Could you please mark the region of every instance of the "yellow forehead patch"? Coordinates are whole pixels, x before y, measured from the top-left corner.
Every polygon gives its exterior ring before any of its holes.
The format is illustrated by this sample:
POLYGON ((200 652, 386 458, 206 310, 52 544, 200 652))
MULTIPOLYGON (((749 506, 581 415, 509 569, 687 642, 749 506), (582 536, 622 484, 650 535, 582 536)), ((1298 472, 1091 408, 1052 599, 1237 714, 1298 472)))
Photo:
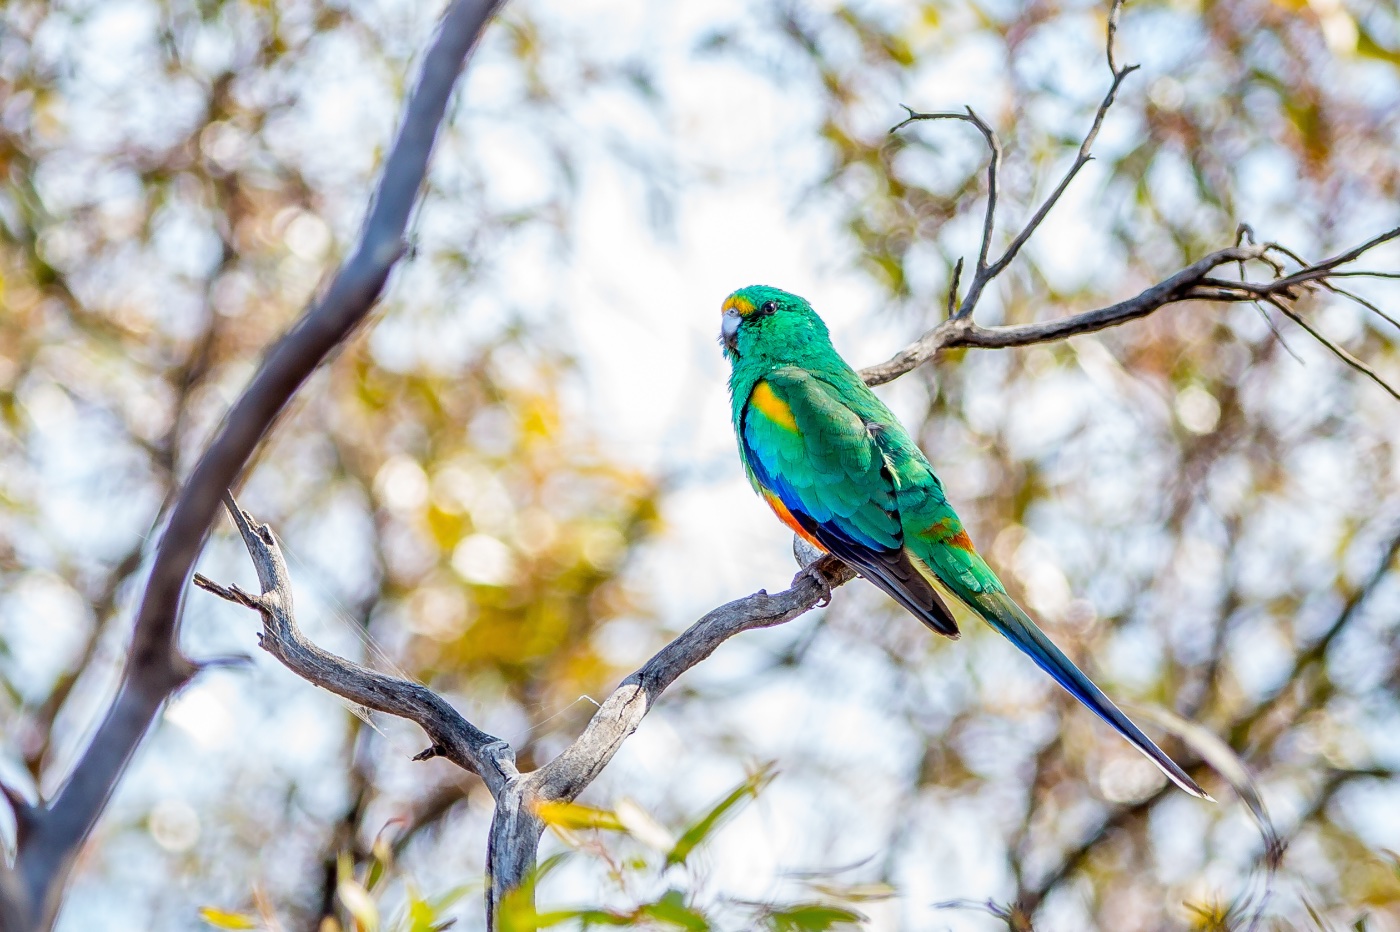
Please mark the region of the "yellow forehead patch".
POLYGON ((751 301, 739 294, 733 294, 727 298, 722 308, 722 314, 732 308, 737 309, 741 316, 747 317, 754 312, 755 307, 751 301))
POLYGON ((777 395, 766 381, 759 381, 755 386, 750 396, 750 404, 777 425, 793 433, 799 432, 791 407, 777 395))

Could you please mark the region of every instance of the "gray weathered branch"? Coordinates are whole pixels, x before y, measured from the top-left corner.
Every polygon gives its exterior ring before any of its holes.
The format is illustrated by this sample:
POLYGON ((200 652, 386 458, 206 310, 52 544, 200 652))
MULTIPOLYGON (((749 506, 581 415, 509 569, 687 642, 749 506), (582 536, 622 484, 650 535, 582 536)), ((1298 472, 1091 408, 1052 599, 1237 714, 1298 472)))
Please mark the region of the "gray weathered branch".
POLYGON ((573 801, 598 775, 640 723, 658 696, 682 674, 708 657, 720 644, 743 631, 786 623, 830 597, 831 589, 855 577, 853 572, 833 558, 810 561, 789 589, 775 595, 762 591, 712 610, 671 642, 616 688, 580 735, 564 752, 539 770, 520 774, 511 745, 476 728, 443 698, 420 683, 376 672, 318 647, 304 636, 295 619, 290 578, 282 551, 270 527, 255 524, 228 493, 224 499, 257 571, 261 592, 255 595, 234 585, 225 587, 195 573, 194 584, 224 599, 260 612, 264 624, 259 644, 296 675, 351 702, 417 723, 427 734, 433 745, 416 760, 439 756, 481 776, 496 803, 487 846, 487 911, 489 928, 497 928, 498 909, 508 893, 522 885, 533 869, 544 824, 537 811, 540 802, 573 801))
POLYGON ((381 674, 323 650, 305 637, 295 621, 291 583, 285 559, 268 525, 254 525, 229 494, 225 502, 257 570, 261 591, 257 596, 236 586, 222 587, 196 572, 194 584, 227 600, 261 612, 264 621, 259 645, 300 677, 355 704, 416 722, 426 731, 432 746, 422 757, 441 756, 480 776, 495 795, 515 771, 513 753, 508 744, 476 728, 438 695, 421 684, 381 674))
POLYGON ((957 296, 961 259, 955 268, 948 294, 948 319, 886 362, 861 371, 868 384, 885 384, 933 358, 941 349, 960 347, 1003 348, 1057 340, 1135 320, 1171 303, 1189 300, 1266 303, 1276 308, 1340 359, 1400 400, 1400 390, 1311 324, 1293 306, 1298 294, 1309 285, 1323 288, 1351 300, 1395 325, 1396 319, 1370 302, 1337 286, 1331 279, 1349 276, 1388 277, 1396 273, 1339 271, 1340 266, 1348 264, 1376 246, 1400 235, 1400 227, 1322 262, 1310 264, 1279 244, 1241 244, 1212 253, 1126 302, 1052 321, 1016 327, 983 328, 973 323, 973 313, 986 287, 1005 271, 1048 216, 1082 168, 1092 160, 1092 147, 1125 79, 1140 66, 1118 65, 1114 46, 1123 0, 1113 0, 1107 20, 1106 56, 1111 82, 1068 170, 995 262, 988 259, 995 225, 1003 151, 995 131, 969 107, 963 112, 919 112, 905 105, 908 116, 889 130, 892 134, 917 121, 959 120, 974 125, 989 145, 988 189, 980 248, 971 283, 960 303, 957 296), (1244 262, 1263 261, 1275 271, 1274 279, 1264 282, 1244 281, 1244 262), (1242 281, 1222 281, 1209 275, 1214 269, 1232 262, 1240 264, 1242 281), (1291 259, 1302 268, 1285 277, 1273 256, 1291 259))
POLYGON ((603 769, 623 743, 634 732, 658 696, 683 673, 709 656, 720 644, 742 631, 779 625, 796 618, 829 597, 830 589, 851 580, 856 574, 833 557, 807 565, 809 569, 797 575, 791 588, 772 596, 763 590, 719 607, 703 616, 620 684, 596 712, 583 732, 568 748, 534 775, 541 797, 553 800, 573 800, 603 769))
POLYGON ((127 763, 166 698, 198 671, 198 665, 181 655, 177 643, 182 592, 225 489, 234 485, 250 456, 304 380, 369 315, 404 247, 404 235, 449 98, 466 58, 502 0, 456 0, 447 9, 406 106, 403 122, 388 156, 357 244, 322 296, 273 347, 180 491, 155 556, 135 623, 128 659, 116 696, 63 786, 49 803, 18 813, 23 829, 11 875, 6 871, 0 886, 0 913, 8 930, 46 929, 52 925, 73 860, 97 821, 127 763))
MULTIPOLYGON (((1292 319, 1307 326, 1291 305, 1308 286, 1325 284, 1336 275, 1338 266, 1354 261, 1378 245, 1400 237, 1399 226, 1377 236, 1362 245, 1286 275, 1274 270, 1271 279, 1230 281, 1213 277, 1212 272, 1223 266, 1254 261, 1264 262, 1272 271, 1277 268, 1273 257, 1292 255, 1277 244, 1239 245, 1215 251, 1135 296, 1114 305, 1048 321, 1021 325, 982 327, 967 315, 950 317, 885 362, 860 371, 869 385, 884 384, 933 359, 941 350, 961 347, 995 349, 1055 341, 1079 334, 1098 331, 1143 317, 1170 304, 1193 300, 1231 303, 1267 301, 1292 319)), ((1399 399, 1400 393, 1370 368, 1321 335, 1315 328, 1307 327, 1324 345, 1399 399)))

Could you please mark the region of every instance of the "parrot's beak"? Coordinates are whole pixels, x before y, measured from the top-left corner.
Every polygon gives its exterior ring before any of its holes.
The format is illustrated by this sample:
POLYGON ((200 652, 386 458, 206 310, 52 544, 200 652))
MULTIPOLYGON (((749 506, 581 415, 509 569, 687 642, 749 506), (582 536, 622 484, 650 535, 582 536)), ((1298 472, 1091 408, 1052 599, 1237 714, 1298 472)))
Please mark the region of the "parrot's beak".
POLYGON ((742 317, 737 309, 731 308, 724 312, 722 319, 721 338, 724 345, 729 352, 737 354, 737 335, 739 327, 742 321, 742 317))

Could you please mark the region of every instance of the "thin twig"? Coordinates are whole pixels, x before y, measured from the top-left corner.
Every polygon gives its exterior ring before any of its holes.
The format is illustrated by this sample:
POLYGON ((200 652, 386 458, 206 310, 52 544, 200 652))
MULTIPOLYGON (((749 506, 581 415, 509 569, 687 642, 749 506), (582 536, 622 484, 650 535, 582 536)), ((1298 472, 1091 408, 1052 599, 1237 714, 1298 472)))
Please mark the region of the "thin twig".
MULTIPOLYGON (((1400 320, 1393 316, 1365 298, 1332 283, 1329 279, 1351 277, 1363 277, 1387 279, 1392 278, 1400 278, 1400 273, 1390 273, 1367 270, 1349 271, 1340 270, 1333 267, 1326 278, 1319 279, 1314 282, 1329 291, 1351 300, 1385 320, 1393 326, 1400 328, 1400 320)), ((1292 251, 1278 246, 1280 252, 1302 267, 1307 268, 1312 265, 1292 251)), ((1391 236, 1383 236, 1379 241, 1373 240, 1366 248, 1372 248, 1376 245, 1389 240, 1391 236)))
POLYGON ((965 114, 950 112, 920 113, 903 104, 909 116, 891 129, 892 133, 912 123, 926 120, 957 119, 972 123, 982 133, 990 149, 988 172, 988 193, 979 254, 972 282, 955 317, 962 318, 971 316, 985 288, 1009 266, 1058 202, 1079 172, 1092 158, 1091 150, 1108 112, 1115 101, 1124 80, 1141 66, 1135 65, 1117 66, 1114 49, 1119 16, 1124 0, 1114 0, 1109 13, 1106 36, 1106 56, 1112 77, 1110 87, 1098 107, 1090 127, 1083 138, 1075 159, 1050 195, 1043 201, 997 260, 989 262, 990 246, 994 230, 998 195, 998 181, 1002 150, 995 132, 968 106, 965 114))
POLYGON ((953 269, 947 295, 946 319, 952 319, 955 315, 958 298, 958 290, 964 263, 963 258, 959 257, 956 262, 953 269))
MULTIPOLYGON (((983 231, 974 277, 974 287, 988 272, 988 260, 994 229, 999 187, 999 173, 1002 156, 1002 148, 994 130, 969 105, 964 112, 942 112, 922 113, 914 111, 906 105, 902 105, 909 116, 890 130, 893 132, 913 122, 945 120, 956 120, 969 123, 978 129, 989 147, 990 155, 987 171, 988 193, 984 216, 983 231)), ((948 316, 963 316, 969 313, 976 301, 968 301, 955 313, 948 316)))
POLYGON ((1292 309, 1286 301, 1271 296, 1265 299, 1316 339, 1321 344, 1354 369, 1366 376, 1398 400, 1400 400, 1400 390, 1388 383, 1372 368, 1325 335, 1292 309))

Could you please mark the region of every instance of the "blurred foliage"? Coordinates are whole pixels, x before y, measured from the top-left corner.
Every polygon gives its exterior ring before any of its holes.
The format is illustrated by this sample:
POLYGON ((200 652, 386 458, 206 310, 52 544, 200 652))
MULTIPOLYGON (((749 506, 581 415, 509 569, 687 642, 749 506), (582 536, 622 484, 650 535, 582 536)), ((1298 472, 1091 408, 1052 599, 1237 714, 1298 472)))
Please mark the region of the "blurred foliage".
MULTIPOLYGON (((1100 335, 1020 351, 952 354, 902 380, 923 415, 918 434, 993 564, 1059 641, 1115 695, 1174 710, 1220 737, 1249 771, 1282 856, 1217 780, 1221 806, 1203 809, 1162 789, 1155 773, 977 630, 948 646, 852 585, 767 668, 670 696, 690 752, 730 761, 772 757, 746 719, 715 711, 773 683, 792 685, 815 708, 860 669, 876 668, 878 717, 897 732, 895 764, 857 760, 827 721, 781 761, 828 804, 805 824, 813 857, 875 834, 880 855, 859 869, 859 891, 908 890, 982 864, 999 887, 966 891, 978 920, 1047 928, 1400 928, 1400 878, 1394 854, 1396 691, 1397 411, 1272 311, 1187 305, 1100 335)), ((434 11, 385 3, 11 1, 0 8, 0 720, 7 739, 5 778, 27 793, 54 788, 120 663, 129 603, 166 501, 267 343, 294 318, 352 236, 393 112, 434 11)), ((664 486, 598 440, 562 305, 543 305, 502 267, 524 243, 565 264, 586 160, 601 155, 637 179, 658 230, 677 185, 663 112, 672 93, 650 48, 606 54, 607 30, 569 32, 543 3, 513 2, 472 66, 491 92, 455 107, 431 177, 432 195, 382 313, 303 393, 253 470, 244 503, 286 535, 299 585, 319 586, 367 641, 359 649, 507 725, 527 767, 575 732, 594 694, 661 639, 650 594, 629 571, 658 531, 664 486), (626 132, 582 131, 573 114, 604 89, 626 132), (529 191, 496 183, 491 158, 527 166, 529 191)), ((1393 4, 1345 0, 1140 1, 1125 10, 1118 59, 1138 63, 1072 196, 978 309, 982 323, 1048 318, 1124 297, 1235 237, 1241 222, 1313 259, 1392 225, 1400 173, 1400 15, 1393 4)), ((836 216, 850 263, 879 288, 888 323, 911 336, 937 321, 954 261, 976 254, 987 156, 970 129, 940 123, 888 135, 901 101, 924 111, 974 104, 1006 147, 1001 243, 1066 166, 1105 87, 1102 4, 924 2, 760 3, 705 25, 694 60, 730 62, 778 88, 797 115, 774 146, 813 152, 811 173, 787 178, 796 224, 836 216), (978 98, 947 95, 971 73, 978 98)), ((206 922, 369 927, 429 929, 453 909, 396 881, 392 910, 378 898, 401 859, 459 853, 479 785, 395 771, 396 739, 349 717, 339 754, 299 770, 266 745, 250 745, 202 817, 220 830, 190 842, 189 813, 153 802, 170 787, 125 785, 77 889, 136 863, 154 927, 188 927, 193 877, 229 892, 206 922)), ((560 922, 685 926, 686 915, 745 928, 831 928, 860 897, 833 884, 778 907, 700 898, 683 839, 700 847, 756 784, 674 835, 634 803, 549 816, 617 895, 560 922)), ((1394 327, 1333 295, 1317 295, 1304 311, 1347 349, 1394 377, 1400 362, 1394 327)), ((923 916, 914 891, 881 916, 923 916)), ((1358 283, 1358 292, 1393 309, 1395 292, 1358 283)), ((1170 752, 1208 757, 1184 732, 1170 752)))
MULTIPOLYGON (((865 918, 851 905, 886 898, 893 891, 879 886, 846 886, 824 877, 807 877, 806 886, 813 900, 778 904, 729 900, 704 893, 703 874, 686 866, 687 856, 710 842, 737 808, 759 796, 775 775, 770 765, 754 772, 690 824, 673 833, 633 800, 623 798, 612 811, 563 802, 542 804, 539 814, 568 849, 542 860, 524 885, 506 896, 499 909, 499 932, 536 932, 539 928, 580 929, 624 928, 702 932, 727 928, 781 932, 825 932, 862 926, 865 918), (604 869, 611 885, 634 905, 624 909, 596 906, 538 909, 536 903, 542 882, 572 857, 592 858, 604 869)), ((338 857, 337 894, 354 932, 429 932, 452 925, 445 911, 468 891, 463 887, 430 899, 423 898, 395 862, 390 847, 380 839, 372 848, 366 866, 357 874, 348 851, 338 857), (386 900, 403 898, 402 906, 388 907, 386 900)), ((276 919, 204 906, 199 913, 207 926, 220 929, 276 929, 276 919)), ((341 932, 341 922, 328 917, 319 932, 341 932)))
MULTIPOLYGON (((348 927, 331 915, 324 918, 316 925, 319 932, 402 932, 438 932, 453 925, 455 920, 448 918, 448 911, 470 891, 470 887, 462 886, 431 897, 422 896, 410 878, 401 876, 390 847, 381 838, 376 840, 363 867, 357 871, 353 854, 343 850, 336 859, 336 896, 345 912, 348 927), (381 898, 391 884, 404 902, 394 910, 382 910, 381 898)), ((282 926, 274 914, 266 909, 261 915, 229 911, 207 906, 198 911, 206 927, 231 930, 276 930, 282 926)))
POLYGON ((593 907, 537 910, 534 900, 538 882, 563 863, 569 852, 542 861, 532 882, 502 904, 500 925, 503 932, 529 932, 541 928, 605 928, 680 929, 706 932, 716 929, 746 929, 776 932, 824 932, 861 926, 866 918, 851 904, 890 895, 885 888, 845 887, 826 878, 807 878, 807 894, 818 894, 816 899, 779 904, 729 900, 721 896, 708 903, 702 892, 702 875, 687 865, 688 856, 711 841, 738 808, 759 796, 775 776, 771 766, 761 767, 678 833, 669 831, 635 802, 624 798, 611 812, 574 804, 551 803, 540 812, 547 824, 574 852, 599 860, 617 891, 636 905, 622 909, 593 907), (607 835, 616 836, 621 845, 610 842, 607 835))

